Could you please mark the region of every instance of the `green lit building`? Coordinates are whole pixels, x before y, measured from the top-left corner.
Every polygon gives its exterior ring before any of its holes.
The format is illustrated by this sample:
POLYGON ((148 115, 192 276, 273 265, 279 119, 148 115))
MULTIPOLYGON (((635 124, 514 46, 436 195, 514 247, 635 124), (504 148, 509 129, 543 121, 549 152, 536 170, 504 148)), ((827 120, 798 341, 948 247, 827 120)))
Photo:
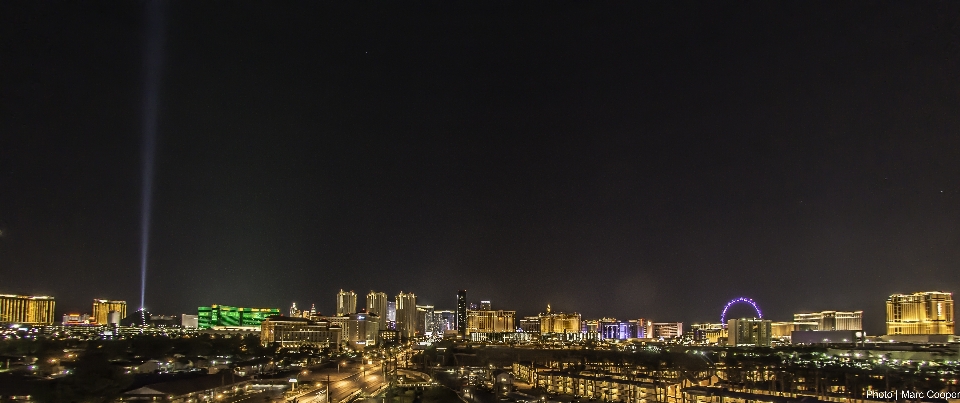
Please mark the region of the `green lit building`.
POLYGON ((214 305, 207 307, 198 307, 198 325, 199 329, 207 329, 221 327, 238 328, 243 327, 252 328, 259 327, 264 320, 268 317, 281 314, 279 308, 247 308, 219 305, 214 305))

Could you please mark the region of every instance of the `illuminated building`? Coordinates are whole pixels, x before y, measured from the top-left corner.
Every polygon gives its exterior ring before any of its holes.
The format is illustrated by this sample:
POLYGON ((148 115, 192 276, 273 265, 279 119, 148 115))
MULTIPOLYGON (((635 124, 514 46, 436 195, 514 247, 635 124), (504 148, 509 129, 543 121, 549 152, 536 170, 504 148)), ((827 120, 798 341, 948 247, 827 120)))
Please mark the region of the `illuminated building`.
POLYGON ((954 306, 951 293, 933 291, 931 292, 918 292, 911 294, 899 294, 891 295, 886 302, 886 326, 888 335, 931 335, 940 334, 953 335, 955 331, 954 312, 954 306))
POLYGON ((621 321, 614 319, 606 318, 599 321, 598 331, 601 339, 620 340, 631 338, 630 323, 626 321, 621 321))
POLYGON ((578 313, 562 313, 552 312, 549 303, 546 312, 539 315, 540 329, 540 334, 561 333, 581 333, 581 315, 578 313))
POLYGON ((775 340, 790 341, 792 333, 796 331, 815 331, 819 330, 819 324, 816 322, 801 322, 795 321, 793 322, 772 322, 771 327, 771 337, 775 340))
POLYGON ((653 322, 650 320, 640 318, 642 319, 630 320, 631 325, 635 327, 632 333, 632 337, 639 338, 652 338, 653 330, 653 322))
POLYGON ((862 330, 862 311, 845 312, 839 311, 822 311, 822 312, 794 314, 794 322, 807 323, 815 323, 818 331, 841 330, 862 330))
POLYGON ((532 333, 539 334, 541 329, 540 328, 540 316, 528 316, 520 319, 519 322, 519 327, 522 332, 527 333, 532 333))
POLYGON ((680 337, 683 333, 683 327, 682 322, 668 322, 664 323, 652 323, 652 338, 656 338, 671 339, 680 337))
MULTIPOLYGON (((121 321, 122 317, 118 311, 112 311, 108 313, 107 321, 107 325, 114 326, 119 326, 121 321)), ((196 315, 191 315, 194 316, 196 319, 196 315)))
POLYGON ((417 336, 433 336, 438 333, 435 314, 435 307, 431 305, 422 306, 417 304, 417 336))
POLYGON ((336 314, 339 316, 347 316, 357 312, 356 305, 357 299, 356 294, 352 290, 347 292, 346 292, 341 289, 337 296, 337 309, 336 314))
POLYGON ((127 313, 126 305, 126 301, 115 301, 100 299, 93 299, 92 317, 97 324, 103 325, 108 324, 108 316, 109 312, 114 311, 119 312, 121 317, 126 317, 127 313))
POLYGON ((722 323, 696 323, 689 326, 692 333, 692 341, 705 344, 718 344, 721 339, 725 341, 728 337, 727 329, 724 327, 722 323))
POLYGON ((396 302, 394 301, 388 301, 387 304, 387 322, 396 322, 396 302))
POLYGON ((466 336, 467 320, 467 303, 466 299, 467 297, 466 290, 459 290, 457 297, 457 325, 458 333, 462 336, 466 336))
POLYGON ((479 308, 479 310, 492 310, 492 306, 491 301, 487 300, 488 301, 480 301, 479 308))
POLYGON ((213 305, 209 307, 198 307, 198 325, 199 329, 240 328, 255 328, 260 327, 262 321, 271 316, 275 316, 280 315, 280 308, 247 308, 219 305, 213 305))
POLYGON ((96 323, 89 314, 70 313, 72 314, 64 314, 63 316, 62 325, 66 326, 85 325, 90 325, 96 323))
POLYGON ((388 297, 386 293, 382 292, 375 292, 371 290, 366 297, 366 310, 368 313, 377 315, 380 329, 385 329, 388 315, 388 297))
POLYGON ((443 334, 449 331, 456 331, 457 329, 456 323, 457 319, 456 312, 448 310, 434 310, 435 326, 436 330, 443 334))
POLYGON ((397 318, 397 328, 402 339, 410 339, 416 337, 417 321, 416 295, 412 293, 404 293, 401 291, 396 297, 397 310, 396 314, 397 318))
POLYGON ((0 323, 16 323, 36 325, 49 325, 55 323, 54 315, 55 301, 53 297, 45 296, 0 295, 0 323))
POLYGON ((301 315, 301 311, 297 308, 296 303, 297 302, 293 302, 291 308, 290 308, 288 317, 300 317, 301 315))
POLYGON ((515 332, 515 321, 516 311, 494 310, 469 310, 467 313, 467 335, 474 333, 492 333, 515 332))
POLYGON ((366 346, 377 345, 379 330, 379 319, 375 314, 360 313, 350 314, 343 328, 346 340, 353 349, 360 350, 366 346))
POLYGON ((753 318, 748 319, 730 319, 727 326, 728 336, 728 346, 771 346, 772 342, 771 333, 771 325, 773 321, 753 318))
POLYGON ((261 345, 266 346, 276 345, 280 347, 301 347, 332 348, 337 349, 342 338, 342 328, 324 320, 314 321, 304 318, 292 318, 277 315, 269 317, 262 322, 261 329, 261 345))

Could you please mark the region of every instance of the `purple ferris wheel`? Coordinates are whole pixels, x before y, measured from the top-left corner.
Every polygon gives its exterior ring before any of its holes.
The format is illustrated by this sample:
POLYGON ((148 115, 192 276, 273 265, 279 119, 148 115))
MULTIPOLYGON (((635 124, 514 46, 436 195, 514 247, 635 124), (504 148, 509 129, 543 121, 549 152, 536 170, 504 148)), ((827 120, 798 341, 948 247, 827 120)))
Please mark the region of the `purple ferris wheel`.
POLYGON ((733 305, 739 303, 745 303, 751 305, 757 313, 758 318, 762 319, 762 314, 756 302, 749 298, 739 297, 728 302, 725 306, 722 312, 721 317, 721 323, 725 326, 727 325, 726 320, 726 315, 729 308, 733 305))

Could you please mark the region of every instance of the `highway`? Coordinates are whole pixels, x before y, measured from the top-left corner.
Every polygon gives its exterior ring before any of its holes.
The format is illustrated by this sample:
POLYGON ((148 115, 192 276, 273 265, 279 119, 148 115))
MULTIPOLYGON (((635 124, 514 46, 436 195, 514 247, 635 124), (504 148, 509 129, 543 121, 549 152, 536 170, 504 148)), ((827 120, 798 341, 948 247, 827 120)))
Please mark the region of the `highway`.
POLYGON ((287 399, 288 402, 309 403, 338 403, 360 390, 364 393, 372 393, 378 390, 386 383, 379 365, 346 364, 338 368, 323 369, 314 371, 304 370, 298 377, 297 389, 298 394, 287 399), (327 395, 328 379, 330 391, 329 400, 327 395))

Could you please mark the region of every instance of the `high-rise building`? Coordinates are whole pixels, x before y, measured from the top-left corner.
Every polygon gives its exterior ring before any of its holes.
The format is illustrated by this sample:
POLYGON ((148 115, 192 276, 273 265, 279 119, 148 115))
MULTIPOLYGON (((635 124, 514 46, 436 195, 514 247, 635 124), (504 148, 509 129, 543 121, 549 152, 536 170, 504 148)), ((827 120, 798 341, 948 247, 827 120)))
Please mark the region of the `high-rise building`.
POLYGON ((515 322, 516 311, 494 310, 469 310, 467 313, 467 335, 474 333, 494 333, 515 332, 514 322, 515 322))
POLYGON ((288 317, 299 317, 301 316, 301 312, 297 307, 296 302, 293 302, 290 308, 288 317))
POLYGON ((388 320, 388 297, 386 293, 382 292, 375 292, 371 290, 366 297, 366 309, 368 313, 377 315, 380 330, 381 329, 386 329, 386 324, 388 320))
POLYGON ((845 312, 839 311, 821 311, 823 312, 805 313, 794 314, 794 322, 807 323, 813 323, 817 326, 816 330, 822 331, 843 330, 862 330, 862 311, 845 312))
POLYGON ((418 336, 432 336, 436 333, 434 312, 435 310, 433 305, 416 305, 417 313, 417 328, 416 332, 418 336))
POLYGON ((410 339, 415 337, 417 325, 416 321, 417 317, 416 300, 415 294, 411 293, 403 293, 402 291, 395 297, 397 308, 396 316, 397 318, 397 329, 400 333, 400 337, 404 339, 410 339))
POLYGON ((457 296, 457 329, 460 336, 466 336, 467 324, 467 295, 466 290, 459 290, 457 296))
POLYGON ((356 294, 353 290, 345 292, 341 289, 337 296, 337 309, 336 314, 339 316, 348 316, 357 312, 356 305, 357 299, 356 294))
POLYGON ((207 307, 198 307, 198 325, 199 329, 223 328, 258 328, 264 320, 271 316, 282 314, 279 308, 247 308, 219 305, 214 305, 207 307))
POLYGON ((0 296, 0 323, 15 323, 35 325, 48 325, 53 324, 55 320, 54 315, 55 302, 54 297, 46 296, 1 295, 0 296))
POLYGON ((918 292, 911 294, 899 294, 891 295, 886 302, 886 326, 888 335, 921 335, 942 334, 953 335, 955 331, 954 312, 954 306, 951 293, 935 291, 929 292, 918 292))
POLYGON ((481 300, 479 306, 479 310, 492 310, 492 306, 491 301, 487 300, 481 300))
POLYGON ((449 331, 457 331, 457 317, 456 312, 448 310, 434 310, 435 330, 442 335, 449 331))
POLYGON ((127 317, 126 301, 115 301, 100 299, 94 299, 93 301, 92 316, 97 324, 104 325, 108 324, 108 312, 115 311, 119 312, 121 317, 127 317))
POLYGON ((753 318, 748 319, 732 319, 728 320, 728 345, 733 346, 771 346, 772 342, 771 331, 771 325, 773 321, 753 318))
POLYGON ((396 322, 396 302, 394 301, 388 301, 387 304, 387 322, 396 322))
POLYGON ((548 304, 546 312, 539 314, 540 332, 542 335, 553 333, 581 333, 581 315, 578 313, 572 313, 552 312, 550 305, 548 304))

